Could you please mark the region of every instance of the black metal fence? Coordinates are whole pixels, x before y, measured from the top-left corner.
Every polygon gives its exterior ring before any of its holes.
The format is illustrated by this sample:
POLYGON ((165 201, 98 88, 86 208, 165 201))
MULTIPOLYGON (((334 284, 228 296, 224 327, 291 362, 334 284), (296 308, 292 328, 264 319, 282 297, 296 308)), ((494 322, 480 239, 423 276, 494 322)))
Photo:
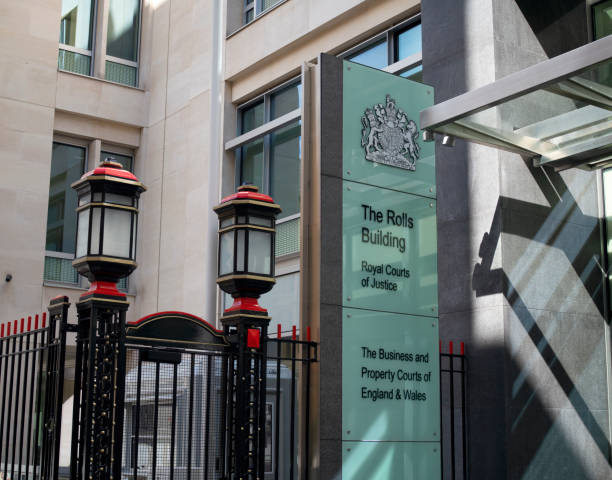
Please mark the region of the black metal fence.
POLYGON ((455 350, 453 342, 449 342, 447 353, 443 352, 443 345, 440 341, 440 382, 441 404, 441 447, 442 479, 447 480, 468 480, 468 467, 467 416, 467 362, 464 343, 460 341, 458 354, 455 350))
POLYGON ((7 480, 11 479, 55 479, 58 475, 59 450, 66 343, 67 304, 61 296, 52 302, 48 326, 46 314, 38 315, 0 325, 0 447, 0 478, 7 480))
MULTIPOLYGON (((207 325, 199 325, 204 333, 187 332, 190 339, 197 338, 199 342, 177 340, 166 342, 140 326, 128 325, 127 333, 121 475, 123 479, 222 480, 232 478, 231 456, 233 425, 232 374, 237 357, 222 333, 207 325)), ((49 323, 45 314, 0 325, 0 479, 53 480, 58 478, 62 400, 73 392, 63 392, 67 333, 76 329, 67 323, 68 299, 62 296, 51 303, 49 323)), ((306 340, 299 340, 294 327, 293 333, 284 337, 279 330, 275 336, 268 338, 265 367, 266 389, 262 392, 264 439, 261 451, 266 480, 308 480, 309 449, 310 385, 312 363, 318 361, 317 343, 311 341, 309 329, 305 332, 306 340)), ((467 364, 463 344, 456 353, 451 342, 446 353, 440 350, 442 450, 442 471, 444 480, 465 480, 469 476, 467 457, 467 364)))
POLYGON ((310 379, 312 363, 317 361, 318 352, 316 343, 311 341, 309 327, 306 332, 306 340, 298 340, 294 326, 291 337, 283 338, 279 325, 276 338, 268 338, 266 413, 265 471, 266 479, 283 480, 308 479, 309 437, 308 428, 298 428, 299 413, 303 412, 303 425, 309 425, 310 415, 310 379))

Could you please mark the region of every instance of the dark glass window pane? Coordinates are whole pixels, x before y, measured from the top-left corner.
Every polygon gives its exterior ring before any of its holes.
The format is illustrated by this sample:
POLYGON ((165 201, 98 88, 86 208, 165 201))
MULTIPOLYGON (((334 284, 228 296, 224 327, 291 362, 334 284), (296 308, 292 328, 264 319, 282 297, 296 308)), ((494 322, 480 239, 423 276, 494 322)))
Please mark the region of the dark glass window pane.
POLYGON ((106 151, 102 151, 100 157, 102 161, 109 157, 113 157, 115 161, 121 164, 125 170, 133 172, 133 156, 124 155, 106 151))
POLYGON ((240 177, 240 184, 252 184, 258 186, 261 192, 263 189, 263 163, 264 159, 263 148, 263 140, 259 139, 242 147, 242 157, 240 177))
POLYGON ((260 126, 264 123, 264 107, 263 100, 255 105, 242 110, 241 115, 242 116, 241 133, 245 133, 256 128, 260 126))
POLYGON ((92 25, 94 0, 62 0, 60 27, 60 35, 59 42, 63 44, 87 50, 91 50, 92 25))
POLYGON ((398 61, 420 52, 422 51, 421 28, 421 24, 417 24, 398 34, 397 39, 397 55, 394 61, 398 61))
POLYGON ((594 39, 596 40, 612 34, 612 0, 608 0, 593 7, 593 14, 594 22, 593 26, 594 32, 594 39))
POLYGON ((270 193, 276 203, 280 205, 282 209, 278 219, 299 213, 300 209, 300 122, 295 123, 275 132, 271 136, 270 177, 270 193))
POLYGON ((85 148, 55 143, 54 142, 51 163, 51 173, 49 193, 46 244, 46 250, 69 253, 75 253, 77 216, 75 211, 77 204, 77 198, 76 191, 71 188, 71 184, 79 179, 84 172, 85 160, 85 148))
MULTIPOLYGON (((606 252, 608 261, 608 265, 612 265, 612 239, 612 169, 607 169, 603 171, 603 191, 604 211, 607 236, 606 247, 606 252)), ((612 287, 612 274, 608 274, 607 277, 608 285, 612 287)), ((612 305, 612 297, 610 300, 610 305, 612 305)))
POLYGON ((254 9, 251 9, 247 11, 245 15, 245 23, 248 23, 252 21, 254 17, 254 9))
POLYGON ((420 66, 415 67, 400 74, 400 76, 410 79, 415 81, 422 82, 422 65, 418 65, 420 66))
POLYGON ((140 4, 140 0, 110 0, 108 18, 107 48, 106 53, 109 55, 131 61, 137 61, 138 55, 138 51, 140 4))
POLYGON ((301 84, 295 84, 271 95, 271 121, 300 107, 302 91, 301 84))
POLYGON ((388 66, 388 58, 387 43, 385 39, 380 42, 370 46, 351 56, 347 57, 347 60, 378 69, 382 69, 388 66))

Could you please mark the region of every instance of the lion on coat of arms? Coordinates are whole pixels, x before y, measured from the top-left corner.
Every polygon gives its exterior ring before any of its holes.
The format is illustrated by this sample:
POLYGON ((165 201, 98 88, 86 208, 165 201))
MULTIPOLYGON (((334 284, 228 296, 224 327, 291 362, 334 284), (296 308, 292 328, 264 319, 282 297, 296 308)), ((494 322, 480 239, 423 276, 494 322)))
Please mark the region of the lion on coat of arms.
POLYGON ((364 147, 366 160, 414 171, 420 154, 420 148, 417 142, 419 131, 415 122, 407 118, 405 112, 398 108, 394 99, 387 93, 385 104, 377 104, 371 108, 367 108, 361 120, 362 126, 361 146, 364 147))

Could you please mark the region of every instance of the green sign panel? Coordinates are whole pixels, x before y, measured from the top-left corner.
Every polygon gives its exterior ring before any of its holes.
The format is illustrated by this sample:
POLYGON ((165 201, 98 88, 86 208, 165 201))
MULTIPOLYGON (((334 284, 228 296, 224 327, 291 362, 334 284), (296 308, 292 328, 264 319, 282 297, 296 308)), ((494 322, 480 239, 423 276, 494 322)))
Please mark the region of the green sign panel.
POLYGON ((367 67, 344 61, 343 70, 344 98, 343 109, 343 178, 372 185, 435 198, 435 169, 434 142, 422 142, 418 124, 420 111, 433 105, 433 87, 408 80, 367 67))
POLYGON ((437 285, 436 200, 428 198, 354 182, 343 181, 343 306, 417 315, 437 316, 437 285))
POLYGON ((343 340, 342 390, 343 394, 343 440, 382 441, 423 441, 438 442, 440 437, 438 326, 438 318, 413 316, 356 309, 343 308, 342 330, 343 340))
POLYGON ((433 104, 433 91, 431 87, 349 62, 343 62, 342 193, 343 296, 342 301, 342 477, 350 479, 386 479, 391 478, 436 480, 440 478, 440 404, 437 290, 436 201, 434 144, 420 141, 419 111, 433 104))
POLYGON ((440 445, 436 443, 408 442, 347 442, 342 442, 343 479, 352 480, 387 480, 391 479, 412 480, 428 480, 441 478, 440 467, 440 445))

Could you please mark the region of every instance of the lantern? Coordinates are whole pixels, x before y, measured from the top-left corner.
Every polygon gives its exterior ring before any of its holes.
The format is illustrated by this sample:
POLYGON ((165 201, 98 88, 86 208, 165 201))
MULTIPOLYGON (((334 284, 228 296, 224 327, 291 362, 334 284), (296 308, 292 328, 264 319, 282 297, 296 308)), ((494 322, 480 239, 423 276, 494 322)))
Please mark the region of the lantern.
POLYGON ((83 175, 81 179, 71 185, 78 194, 76 256, 73 265, 81 275, 86 276, 93 285, 97 282, 108 282, 115 284, 120 279, 130 274, 137 266, 135 259, 136 255, 138 204, 139 196, 146 189, 134 174, 122 168, 121 164, 114 162, 112 158, 108 158, 95 169, 83 175))
POLYGON ((246 297, 257 298, 271 289, 275 283, 274 273, 275 223, 277 214, 282 210, 268 195, 259 193, 256 186, 246 185, 238 188, 237 192, 225 198, 214 209, 219 218, 218 283, 221 289, 236 298, 246 297))

